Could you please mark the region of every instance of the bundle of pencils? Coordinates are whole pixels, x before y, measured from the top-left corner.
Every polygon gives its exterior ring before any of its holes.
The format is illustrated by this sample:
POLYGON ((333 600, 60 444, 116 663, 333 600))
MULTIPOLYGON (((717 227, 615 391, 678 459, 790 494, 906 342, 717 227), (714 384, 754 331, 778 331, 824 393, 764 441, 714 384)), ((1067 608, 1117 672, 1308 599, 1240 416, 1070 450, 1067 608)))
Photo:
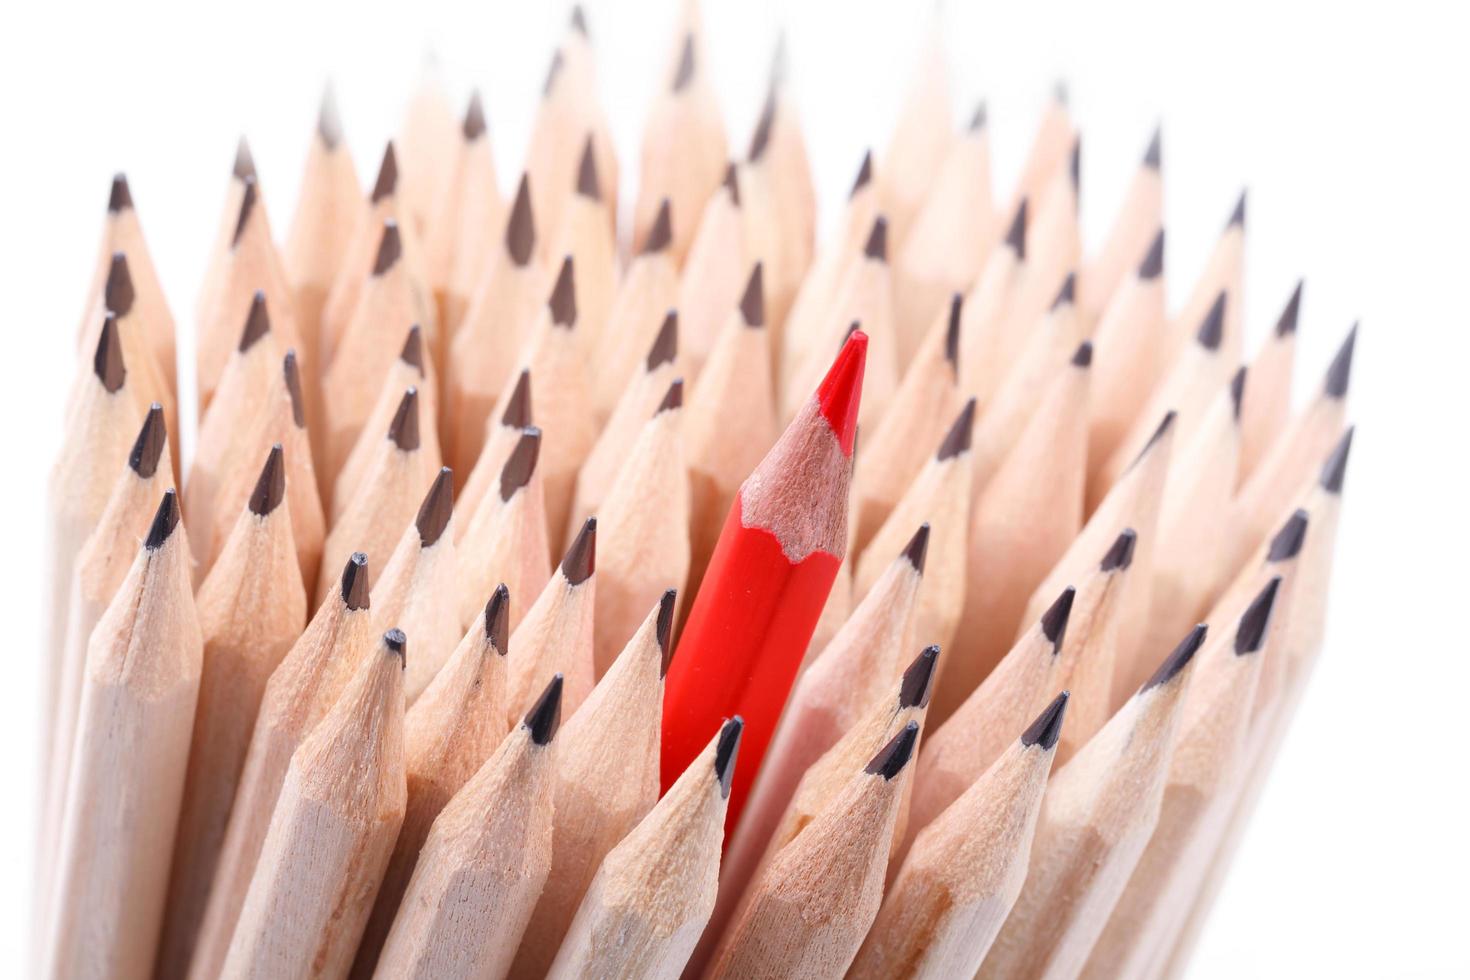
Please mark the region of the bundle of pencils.
POLYGON ((1291 408, 1301 285, 1244 366, 1242 195, 1182 308, 1166 309, 1160 137, 1155 132, 1100 250, 1084 255, 1078 225, 1079 137, 1059 91, 1012 192, 993 196, 984 105, 956 132, 942 55, 929 51, 886 151, 863 157, 835 237, 817 247, 815 201, 801 126, 778 62, 750 148, 732 163, 693 0, 686 4, 645 132, 630 226, 618 224, 619 165, 599 101, 587 20, 576 10, 546 79, 523 172, 503 198, 482 103, 473 95, 460 122, 432 83, 420 93, 364 196, 330 94, 323 102, 290 232, 278 243, 248 147, 240 142, 189 342, 180 346, 126 178, 113 179, 98 260, 76 339, 78 369, 49 494, 50 564, 35 970, 45 977, 1176 977, 1184 968, 1320 651, 1351 429, 1345 417, 1355 329, 1301 407, 1291 408), (179 351, 198 385, 198 444, 179 452, 179 351))

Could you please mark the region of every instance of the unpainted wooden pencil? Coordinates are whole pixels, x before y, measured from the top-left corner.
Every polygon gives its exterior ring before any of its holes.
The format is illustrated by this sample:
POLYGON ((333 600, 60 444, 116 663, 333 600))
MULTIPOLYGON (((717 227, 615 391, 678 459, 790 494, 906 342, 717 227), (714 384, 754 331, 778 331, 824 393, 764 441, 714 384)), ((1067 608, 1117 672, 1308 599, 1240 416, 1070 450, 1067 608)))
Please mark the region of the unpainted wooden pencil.
POLYGON ((435 191, 430 217, 425 224, 425 264, 448 345, 465 314, 483 270, 489 265, 496 246, 495 236, 505 222, 505 204, 501 196, 483 103, 479 91, 473 90, 458 130, 459 138, 449 164, 449 179, 435 191))
POLYGON ((639 371, 639 358, 656 343, 678 301, 679 283, 678 265, 671 251, 673 219, 666 199, 651 230, 643 240, 643 250, 631 258, 613 297, 604 328, 592 360, 596 365, 594 405, 600 419, 606 420, 613 412, 628 385, 639 371))
MULTIPOLYGON (((539 429, 529 425, 521 434, 501 469, 498 479, 470 520, 464 537, 457 544, 460 555, 457 591, 458 612, 461 623, 476 615, 476 589, 482 594, 495 582, 504 582, 519 595, 541 595, 551 573, 551 560, 546 533, 543 490, 537 468, 541 435, 539 429)), ((518 627, 525 613, 511 609, 511 631, 518 627)))
POLYGON ((683 370, 692 383, 697 379, 714 344, 717 334, 740 298, 748 270, 757 259, 746 241, 745 221, 736 167, 731 163, 727 168, 722 186, 709 199, 698 219, 695 236, 682 269, 677 305, 683 324, 683 370))
POLYGON ((1303 282, 1299 279, 1270 334, 1262 343, 1252 361, 1242 406, 1239 482, 1243 484, 1256 469, 1279 433, 1286 428, 1290 415, 1291 380, 1295 361, 1296 339, 1303 282))
MULTIPOLYGON (((474 464, 474 468, 456 496, 459 506, 467 518, 472 518, 487 495, 499 480, 502 469, 527 429, 534 426, 531 374, 527 370, 519 374, 511 396, 502 412, 486 420, 485 444, 474 464)), ((456 540, 462 540, 469 526, 469 519, 456 522, 456 540)))
POLYGON ((1139 166, 1128 185, 1107 237, 1094 255, 1083 263, 1079 276, 1079 306, 1086 323, 1095 325, 1129 274, 1151 249, 1151 243, 1163 219, 1163 194, 1161 128, 1156 126, 1139 166))
POLYGON ((553 228, 549 243, 551 254, 566 257, 573 262, 577 271, 577 327, 575 334, 584 358, 589 358, 598 350, 617 287, 620 274, 611 218, 603 199, 596 170, 594 140, 590 133, 585 140, 579 160, 574 193, 567 197, 563 205, 560 223, 553 228))

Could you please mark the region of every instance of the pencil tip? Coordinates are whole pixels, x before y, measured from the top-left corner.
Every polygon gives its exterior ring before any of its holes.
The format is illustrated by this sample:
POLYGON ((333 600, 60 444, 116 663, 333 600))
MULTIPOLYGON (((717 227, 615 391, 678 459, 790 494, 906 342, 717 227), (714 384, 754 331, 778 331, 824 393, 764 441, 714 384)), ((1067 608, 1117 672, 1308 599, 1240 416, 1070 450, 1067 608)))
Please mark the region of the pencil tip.
POLYGON ((1232 416, 1235 422, 1240 422, 1243 400, 1248 373, 1247 365, 1242 364, 1234 374, 1230 383, 1229 390, 1232 401, 1232 416))
POLYGON ((1065 690, 1058 694, 1022 734, 1020 741, 1023 746, 1038 746, 1044 751, 1050 751, 1058 742, 1066 710, 1070 697, 1070 692, 1065 690))
POLYGON ((671 203, 669 197, 664 197, 661 202, 654 222, 644 242, 642 254, 650 254, 662 252, 668 248, 672 240, 671 203))
POLYGON ((1135 464, 1150 452, 1171 428, 1177 416, 1177 411, 1172 409, 1167 411, 1148 441, 1135 460, 1135 464))
POLYGON ((388 438, 402 451, 409 452, 418 450, 421 446, 418 389, 412 386, 406 389, 389 427, 388 438))
POLYGON ((1145 256, 1138 269, 1138 278, 1142 280, 1153 280, 1163 273, 1164 263, 1165 230, 1160 228, 1153 240, 1145 256))
POLYGON ((1293 559, 1299 554, 1309 526, 1309 515, 1305 509, 1297 508, 1273 537, 1268 548, 1267 561, 1271 563, 1279 563, 1293 559))
POLYGON ((400 351, 399 360, 418 370, 421 376, 424 374, 422 331, 420 324, 413 324, 407 332, 404 343, 400 351))
POLYGON ((875 218, 868 238, 864 248, 865 257, 882 262, 887 262, 887 239, 888 223, 886 217, 880 215, 875 218))
POLYGON ((583 150, 578 167, 576 191, 579 195, 594 201, 601 202, 601 192, 599 187, 592 134, 589 132, 585 140, 583 150))
POLYGON ((521 370, 501 418, 501 425, 515 429, 524 429, 532 424, 531 380, 529 370, 521 370))
POLYGON ((573 6, 570 16, 570 28, 583 37, 591 39, 584 11, 580 4, 573 6))
POLYGON ((1043 634, 1053 645, 1053 654, 1059 653, 1063 643, 1076 592, 1074 587, 1068 585, 1041 617, 1040 624, 1043 634))
POLYGON ((671 643, 672 628, 677 602, 677 590, 670 588, 665 591, 660 598, 655 626, 655 638, 661 652, 660 679, 664 678, 667 674, 673 655, 674 649, 671 643))
POLYGON ((288 350, 283 359, 283 376, 291 407, 294 425, 299 429, 304 428, 306 424, 299 368, 294 348, 288 350))
POLYGON ((126 256, 122 251, 113 252, 110 260, 108 276, 104 288, 104 303, 106 308, 121 318, 129 315, 136 299, 136 295, 126 256))
POLYGON ((244 188, 237 220, 231 243, 232 248, 238 245, 247 227, 255 206, 258 194, 256 178, 252 175, 244 178, 244 188))
POLYGON ((575 325, 577 314, 573 258, 569 253, 564 258, 548 302, 548 307, 554 324, 570 329, 575 325))
POLYGON ((486 637, 499 656, 506 656, 508 648, 509 590, 505 583, 501 583, 496 587, 485 607, 483 620, 486 637))
POLYGON ((940 445, 935 458, 939 461, 949 460, 971 449, 976 405, 976 399, 972 397, 967 402, 952 424, 940 445))
POLYGON ((256 176, 255 164, 246 138, 242 134, 237 143, 237 148, 232 167, 232 176, 242 181, 249 179, 253 180, 256 176))
POLYGON ((1027 198, 1023 198, 1018 205, 1004 243, 1013 250, 1018 260, 1024 260, 1026 251, 1026 235, 1028 215, 1028 202, 1027 198))
POLYGON ((857 174, 849 194, 849 200, 872 181, 873 167, 872 152, 869 148, 864 154, 857 174))
POLYGON ((238 351, 244 353, 270 332, 271 326, 264 290, 255 290, 238 345, 238 351))
POLYGON ((482 99, 479 90, 474 88, 471 92, 462 125, 462 134, 466 142, 471 142, 480 138, 486 133, 487 126, 482 99))
POLYGON ((93 372, 108 393, 115 393, 122 388, 126 378, 126 372, 115 314, 109 311, 105 314, 93 360, 93 372))
POLYGON ((1227 229, 1238 226, 1244 230, 1246 218, 1247 191, 1243 188, 1227 224, 1227 229))
POLYGON ((383 230, 372 271, 372 276, 379 277, 387 273, 398 261, 402 254, 402 242, 397 221, 393 219, 386 219, 383 225, 383 230))
POLYGON ((505 246, 513 262, 520 267, 525 267, 530 262, 536 238, 535 225, 529 188, 529 177, 524 173, 520 180, 507 225, 505 237, 505 246))
POLYGON ((272 513, 284 498, 285 488, 285 471, 282 444, 276 443, 271 448, 248 502, 249 510, 257 516, 264 517, 272 513))
POLYGON ((162 406, 155 401, 150 406, 129 455, 128 466, 142 479, 151 479, 156 472, 166 440, 166 426, 162 406))
POLYGON ((1058 78, 1055 82, 1053 88, 1053 98, 1056 103, 1064 108, 1069 105, 1069 88, 1066 79, 1062 78, 1058 78))
POLYGON ((767 151, 771 137, 776 109, 775 91, 771 91, 765 100, 760 118, 753 133, 747 156, 749 163, 758 163, 767 151))
POLYGON ((566 553, 561 564, 561 572, 571 586, 577 586, 588 580, 595 571, 597 517, 588 517, 584 523, 576 538, 566 553))
POLYGON ((344 568, 340 582, 340 595, 345 606, 351 611, 358 611, 370 608, 370 592, 368 556, 361 552, 354 552, 349 558, 344 568))
POLYGON ((850 332, 842 348, 816 392, 819 410, 836 436, 844 455, 852 457, 866 358, 868 336, 860 330, 850 332))
POLYGON ((1234 650, 1237 655, 1244 655, 1258 651, 1263 644, 1266 632, 1270 622, 1275 600, 1282 580, 1279 575, 1271 579, 1245 610, 1239 620, 1234 643, 1234 650))
POLYGON ((1274 331, 1276 336, 1281 337, 1293 334, 1297 331, 1301 298, 1304 283, 1303 279, 1298 279, 1294 289, 1276 324, 1274 331))
POLYGON ((738 175, 737 169, 734 163, 727 164, 723 185, 730 195, 733 206, 740 207, 741 202, 739 190, 738 175))
POLYGON ((1210 307, 1196 334, 1197 344, 1209 351, 1217 351, 1222 343, 1224 328, 1224 318, 1227 295, 1226 291, 1221 290, 1210 307))
POLYGON ((532 742, 541 746, 549 745, 560 726, 563 685, 563 675, 557 672, 524 718, 523 724, 529 731, 532 742))
POLYGON ((684 406, 684 382, 682 378, 676 378, 671 383, 663 399, 655 411, 654 417, 666 411, 680 409, 684 406))
POLYGON ((1157 125, 1150 140, 1143 159, 1144 166, 1157 171, 1161 169, 1161 125, 1157 125))
POLYGON ((899 697, 899 709, 927 707, 931 698, 936 665, 940 650, 939 645, 929 645, 923 649, 905 670, 901 678, 899 697))
POLYGON ((125 173, 119 172, 113 176, 110 189, 108 203, 108 212, 114 214, 133 208, 133 201, 130 193, 130 189, 125 173))
POLYGON ((952 295, 950 303, 944 345, 944 357, 953 372, 958 373, 959 355, 960 331, 962 323, 963 304, 964 300, 962 293, 957 292, 952 295))
POLYGON ((382 637, 382 643, 389 656, 396 660, 400 669, 406 669, 407 639, 406 635, 401 629, 394 627, 386 631, 382 637))
POLYGON ((1132 528, 1127 528, 1116 539, 1102 558, 1099 568, 1104 573, 1127 570, 1130 566, 1134 556, 1137 534, 1132 528))
POLYGON ((714 761, 714 771, 716 780, 719 785, 722 798, 728 799, 735 770, 744 723, 741 716, 737 715, 723 722, 716 745, 714 761))
POLYGON ((1081 147, 1081 139, 1079 135, 1073 144, 1069 161, 1069 174, 1074 193, 1080 191, 1080 177, 1081 165, 1080 161, 1081 147))
POLYGON ((386 145, 370 200, 375 205, 385 198, 395 194, 399 175, 394 143, 390 140, 386 145))
POLYGON ((500 495, 503 502, 508 501, 513 494, 528 484, 535 471, 539 455, 541 436, 541 430, 534 426, 525 426, 522 431, 516 445, 503 465, 500 478, 500 495))
POLYGON ((1345 432, 1328 457, 1322 469, 1319 483, 1326 492, 1336 495, 1341 493, 1355 429, 1350 427, 1345 432))
POLYGON ((739 303, 739 308, 746 327, 756 328, 765 327, 765 308, 763 278, 763 263, 755 262, 739 303))
POLYGON ((559 49, 554 51, 542 89, 542 98, 547 98, 552 94, 564 64, 563 52, 559 49))
POLYGON ((1059 307, 1073 305, 1075 301, 1076 283, 1076 272, 1069 272, 1050 307, 1050 311, 1056 311, 1059 307))
POLYGON ((1073 366, 1086 369, 1091 366, 1093 354, 1093 346, 1090 340, 1081 343, 1074 352, 1070 362, 1073 366))
POLYGON ((415 524, 420 536, 422 548, 432 547, 440 539, 452 516, 454 504, 453 473, 451 467, 443 466, 423 499, 415 520, 415 524))
POLYGON ((891 780, 903 770, 912 756, 918 738, 919 724, 915 721, 911 721, 888 742, 870 761, 865 768, 866 773, 880 776, 886 781, 891 780))
POLYGON ((988 120, 988 111, 986 101, 981 100, 976 106, 973 112, 968 125, 968 131, 971 133, 978 133, 982 131, 986 128, 988 120))
POLYGON ((928 522, 924 522, 916 531, 904 548, 900 555, 920 576, 924 572, 931 527, 928 522))
POLYGON ((681 92, 687 88, 693 80, 696 66, 695 55, 695 41, 692 33, 686 33, 683 40, 679 60, 671 86, 671 91, 675 93, 681 92))
POLYGON ((1207 633, 1207 625, 1202 623, 1196 625, 1166 658, 1151 678, 1140 688, 1140 693, 1167 683, 1173 679, 1182 671, 1202 645, 1207 633))
POLYGON ((180 515, 176 490, 170 487, 164 494, 156 511, 144 544, 146 550, 155 551, 162 547, 179 523, 180 515))
POLYGON ((645 373, 651 373, 664 364, 674 363, 678 352, 678 315, 676 310, 670 309, 666 313, 659 330, 645 358, 645 373))
POLYGON ((1348 394, 1356 336, 1358 331, 1358 324, 1355 322, 1329 366, 1325 382, 1325 393, 1331 398, 1342 399, 1348 394))
POLYGON ((329 84, 324 87, 318 113, 317 134, 328 151, 335 150, 341 142, 343 134, 342 125, 333 87, 329 84))

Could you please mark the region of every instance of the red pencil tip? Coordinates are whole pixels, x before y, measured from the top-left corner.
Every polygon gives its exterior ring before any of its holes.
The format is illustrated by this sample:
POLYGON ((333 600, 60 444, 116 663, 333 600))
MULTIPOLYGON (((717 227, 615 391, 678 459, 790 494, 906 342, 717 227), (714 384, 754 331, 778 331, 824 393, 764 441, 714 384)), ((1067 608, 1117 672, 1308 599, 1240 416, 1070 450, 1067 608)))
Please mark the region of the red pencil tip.
POLYGON ((838 439, 844 455, 851 457, 853 452, 865 365, 868 337, 862 330, 855 330, 849 336, 816 392, 821 414, 828 422, 838 439))

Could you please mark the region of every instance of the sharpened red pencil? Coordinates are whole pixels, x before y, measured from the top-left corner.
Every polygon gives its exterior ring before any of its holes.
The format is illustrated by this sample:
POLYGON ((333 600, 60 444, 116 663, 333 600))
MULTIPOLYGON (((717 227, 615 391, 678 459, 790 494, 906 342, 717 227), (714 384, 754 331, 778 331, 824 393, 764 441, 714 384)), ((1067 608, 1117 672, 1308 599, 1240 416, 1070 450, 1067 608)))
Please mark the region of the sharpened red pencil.
POLYGON ((742 749, 730 793, 727 825, 733 828, 778 720, 805 651, 846 550, 849 481, 868 339, 860 330, 852 332, 819 387, 738 491, 688 618, 666 682, 662 730, 662 787, 667 790, 702 749, 721 718, 741 716, 745 721, 742 749))

